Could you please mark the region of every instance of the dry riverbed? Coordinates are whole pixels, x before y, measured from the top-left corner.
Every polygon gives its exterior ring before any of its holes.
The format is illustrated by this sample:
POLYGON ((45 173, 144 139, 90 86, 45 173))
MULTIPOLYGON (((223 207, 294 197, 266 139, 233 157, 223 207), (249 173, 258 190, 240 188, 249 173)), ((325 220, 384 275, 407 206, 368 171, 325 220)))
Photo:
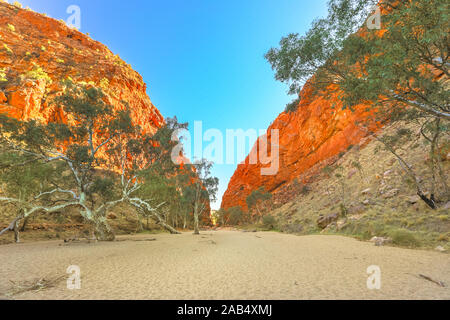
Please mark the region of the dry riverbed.
POLYGON ((61 241, 49 241, 0 246, 0 298, 7 299, 450 299, 450 255, 438 252, 374 246, 373 244, 339 236, 298 236, 267 232, 247 233, 236 231, 208 231, 199 236, 186 233, 179 235, 159 234, 157 235, 119 236, 119 241, 111 243, 75 243, 65 244, 61 241), (81 273, 81 290, 67 290, 67 268, 71 265, 79 266, 81 273), (381 271, 381 290, 371 290, 367 289, 367 268, 372 265, 379 266, 381 271), (420 274, 444 283, 446 288, 419 276, 420 274))

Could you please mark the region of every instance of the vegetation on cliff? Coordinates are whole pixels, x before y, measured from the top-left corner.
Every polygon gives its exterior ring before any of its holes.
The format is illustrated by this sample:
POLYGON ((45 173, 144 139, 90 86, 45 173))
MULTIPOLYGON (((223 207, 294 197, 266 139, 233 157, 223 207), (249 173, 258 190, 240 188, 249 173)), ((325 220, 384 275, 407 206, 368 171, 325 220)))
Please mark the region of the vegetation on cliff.
MULTIPOLYGON (((448 133, 450 114, 448 83, 449 71, 448 36, 450 28, 448 16, 448 2, 443 0, 382 1, 378 4, 379 8, 380 30, 370 28, 361 17, 366 17, 367 8, 376 8, 377 1, 357 0, 332 0, 329 5, 328 18, 316 20, 305 36, 291 34, 283 38, 278 49, 272 49, 267 53, 266 57, 276 71, 276 79, 290 83, 290 93, 297 93, 302 83, 312 77, 310 83, 314 88, 315 94, 329 95, 336 91, 345 108, 354 109, 363 103, 374 111, 373 121, 379 122, 407 120, 420 123, 420 133, 429 143, 430 179, 429 183, 420 179, 409 163, 395 151, 395 143, 403 136, 411 136, 411 131, 401 128, 392 136, 383 136, 373 135, 401 162, 405 174, 414 182, 418 196, 433 209, 450 199, 450 192, 440 158, 441 138, 448 133)), ((362 130, 370 131, 365 123, 360 123, 362 130)))
MULTIPOLYGON (((143 134, 140 126, 133 126, 129 109, 117 110, 104 102, 101 89, 74 85, 70 82, 66 82, 65 93, 51 102, 64 115, 65 121, 44 123, 34 120, 22 121, 3 114, 0 119, 1 167, 0 178, 3 184, 3 191, 11 195, 0 197, 0 201, 15 206, 17 213, 13 221, 0 234, 9 230, 14 231, 18 242, 19 225, 21 221, 39 213, 65 212, 69 208, 75 208, 88 224, 92 225, 98 240, 114 240, 114 233, 107 221, 108 212, 120 205, 126 205, 145 218, 150 218, 172 233, 179 233, 173 226, 178 218, 176 208, 192 202, 194 209, 194 225, 197 233, 199 229, 199 217, 206 213, 205 209, 217 187, 217 179, 209 177, 210 164, 202 170, 197 164, 195 171, 188 164, 184 167, 173 163, 171 151, 176 142, 171 141, 173 133, 184 125, 171 120, 154 135, 143 134), (190 189, 203 191, 191 195, 190 189), (17 179, 18 172, 25 174, 17 179)), ((185 210, 184 215, 191 213, 185 210)))

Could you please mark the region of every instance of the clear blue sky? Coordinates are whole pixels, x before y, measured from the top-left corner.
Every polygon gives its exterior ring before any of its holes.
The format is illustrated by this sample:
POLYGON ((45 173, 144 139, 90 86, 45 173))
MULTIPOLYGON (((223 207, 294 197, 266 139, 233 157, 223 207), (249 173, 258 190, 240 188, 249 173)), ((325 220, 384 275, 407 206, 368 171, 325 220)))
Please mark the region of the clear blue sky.
MULTIPOLYGON (((20 0, 22 4, 38 12, 45 13, 54 18, 66 20, 70 16, 66 12, 67 6, 75 4, 81 8, 81 32, 89 33, 92 38, 105 44, 141 74, 147 84, 149 97, 165 117, 176 115, 180 122, 188 122, 192 128, 195 121, 202 120, 204 129, 217 128, 225 133, 225 129, 266 129, 293 97, 286 95, 287 87, 276 81, 270 66, 263 56, 272 46, 277 46, 281 37, 292 32, 305 33, 315 17, 326 15, 326 0, 140 0, 117 1, 111 0, 20 0)), ((220 206, 221 197, 236 167, 236 165, 216 165, 213 172, 220 180, 218 201, 213 208, 220 206)))

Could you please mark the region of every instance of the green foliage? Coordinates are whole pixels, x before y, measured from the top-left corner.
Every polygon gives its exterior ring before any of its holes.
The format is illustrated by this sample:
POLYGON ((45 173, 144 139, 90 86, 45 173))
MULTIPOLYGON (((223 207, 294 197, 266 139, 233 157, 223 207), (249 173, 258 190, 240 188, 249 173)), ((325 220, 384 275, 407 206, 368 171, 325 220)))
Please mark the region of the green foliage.
POLYGON ((5 68, 0 68, 0 82, 7 82, 8 80, 6 76, 6 72, 5 68))
POLYGON ((8 45, 5 43, 4 42, 3 46, 6 51, 10 54, 13 54, 12 48, 11 50, 8 45))
POLYGON ((52 83, 52 81, 51 79, 45 71, 38 65, 34 63, 33 64, 33 68, 32 70, 27 72, 25 75, 26 78, 36 80, 43 79, 47 81, 45 82, 52 83))
POLYGON ((329 85, 336 84, 344 107, 352 108, 356 105, 370 101, 377 105, 380 118, 391 117, 404 110, 405 104, 422 113, 450 118, 448 106, 450 95, 445 81, 436 81, 436 73, 442 73, 447 79, 449 62, 448 48, 450 24, 448 17, 448 0, 438 0, 386 1, 381 2, 368 0, 330 0, 328 17, 315 20, 311 28, 305 35, 291 34, 281 39, 280 48, 272 48, 265 56, 276 72, 274 78, 289 84, 291 94, 298 94, 303 83, 311 79, 317 92, 324 94, 324 89, 331 93, 329 85), (364 22, 376 3, 389 13, 382 16, 382 28, 386 31, 381 36, 378 30, 369 30, 364 22))
POLYGON ((242 220, 244 214, 241 207, 237 206, 236 206, 227 210, 227 213, 229 217, 228 222, 232 225, 238 225, 242 220))
POLYGON ((221 208, 215 213, 216 219, 216 223, 221 226, 223 226, 225 223, 225 218, 227 213, 225 209, 221 208))
POLYGON ((262 222, 265 227, 270 229, 274 229, 276 227, 277 223, 277 221, 275 217, 271 215, 266 215, 262 217, 262 222))
MULTIPOLYGON (((257 206, 258 204, 272 199, 272 195, 268 192, 265 191, 264 187, 260 187, 260 188, 254 191, 246 198, 246 202, 249 209, 251 209, 257 206)), ((255 209, 259 210, 261 209, 257 208, 255 209)))
POLYGON ((94 177, 92 185, 89 189, 89 193, 92 194, 96 194, 100 196, 103 200, 109 201, 113 199, 117 196, 115 190, 116 185, 117 181, 111 177, 106 176, 108 177, 94 177))
POLYGON ((403 246, 412 247, 419 247, 421 243, 420 242, 414 234, 414 233, 406 229, 394 229, 388 231, 388 235, 391 237, 394 244, 403 246))
POLYGON ((289 113, 297 111, 300 102, 300 98, 298 98, 294 100, 286 105, 286 107, 284 111, 285 113, 289 113))
POLYGON ((0 154, 0 181, 2 184, 2 191, 9 195, 20 198, 25 201, 29 199, 37 193, 44 190, 49 187, 50 182, 58 178, 59 174, 57 166, 41 161, 35 161, 34 157, 25 154, 4 150, 0 154))
POLYGON ((328 165, 326 165, 326 166, 322 168, 322 172, 328 176, 332 176, 331 175, 334 170, 334 168, 328 165))

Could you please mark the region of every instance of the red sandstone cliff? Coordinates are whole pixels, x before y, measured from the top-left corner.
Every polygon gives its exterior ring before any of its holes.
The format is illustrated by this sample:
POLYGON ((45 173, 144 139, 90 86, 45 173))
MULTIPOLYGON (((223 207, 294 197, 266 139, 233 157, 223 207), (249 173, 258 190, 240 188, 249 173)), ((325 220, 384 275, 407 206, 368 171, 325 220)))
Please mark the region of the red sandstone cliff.
MULTIPOLYGON (((129 106, 134 124, 140 126, 144 133, 155 133, 164 123, 164 118, 150 100, 146 92, 146 86, 141 76, 118 56, 113 54, 106 46, 84 34, 68 27, 65 23, 28 10, 22 9, 0 1, 0 114, 4 113, 22 120, 35 119, 46 121, 58 120, 62 118, 58 110, 47 102, 62 92, 61 80, 71 79, 74 83, 96 86, 102 88, 107 103, 118 109, 123 109, 126 102, 129 106)), ((209 224, 209 215, 203 221, 209 224)), ((209 212, 209 202, 205 211, 209 212)))
POLYGON ((158 127, 164 123, 164 119, 146 94, 146 85, 139 74, 104 45, 73 29, 67 27, 65 23, 28 10, 21 9, 0 1, 0 113, 6 113, 21 119, 36 118, 47 121, 58 118, 57 112, 46 103, 60 91, 60 80, 71 79, 74 83, 89 84, 102 88, 106 96, 107 102, 117 108, 121 109, 124 100, 130 105, 133 122, 143 128, 145 132, 154 133, 158 127))
MULTIPOLYGON (((343 110, 336 93, 328 97, 312 95, 312 89, 307 83, 300 94, 301 99, 297 111, 289 113, 282 112, 268 129, 268 143, 270 144, 270 134, 273 129, 279 129, 279 169, 276 175, 261 175, 261 168, 265 166, 260 163, 249 165, 249 156, 244 163, 239 165, 231 179, 222 201, 222 207, 226 209, 235 206, 240 206, 246 210, 246 198, 254 191, 261 187, 276 195, 285 191, 293 180, 297 178, 304 183, 309 181, 314 175, 313 171, 352 145, 359 143, 366 133, 357 126, 357 122, 367 119, 369 115, 366 111, 367 106, 362 105, 357 107, 355 111, 343 110)), ((251 151, 256 153, 256 144, 251 151)))

